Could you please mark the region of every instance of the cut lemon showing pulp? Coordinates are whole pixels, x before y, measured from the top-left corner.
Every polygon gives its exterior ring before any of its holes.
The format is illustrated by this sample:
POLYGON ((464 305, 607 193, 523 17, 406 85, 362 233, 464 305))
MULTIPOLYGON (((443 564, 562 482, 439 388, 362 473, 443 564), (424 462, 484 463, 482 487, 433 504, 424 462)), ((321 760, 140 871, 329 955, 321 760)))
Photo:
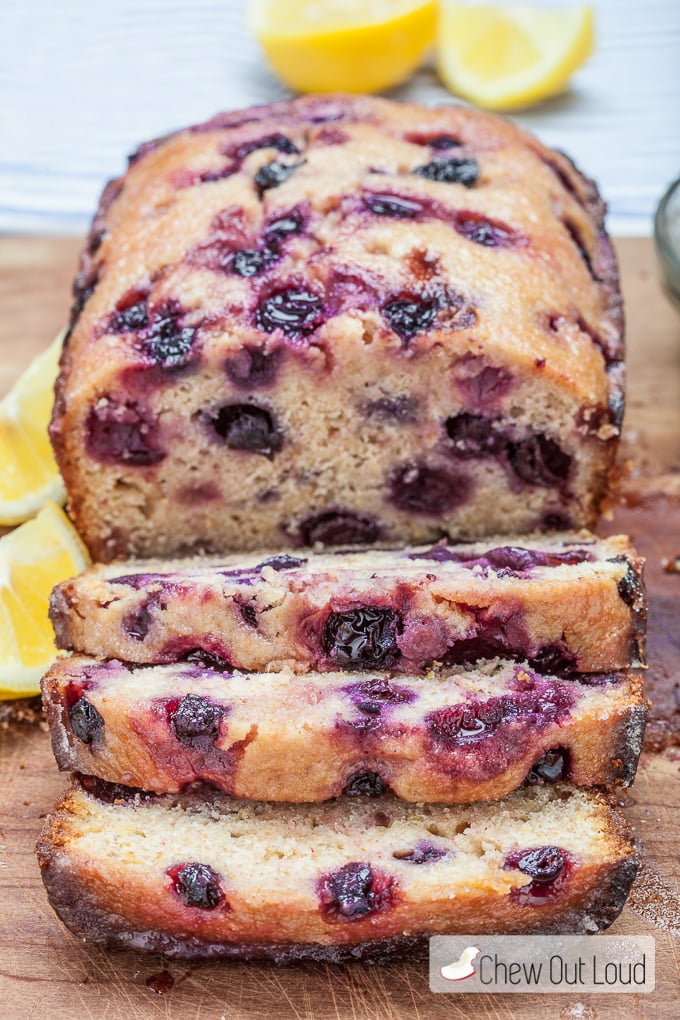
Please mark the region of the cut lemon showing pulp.
POLYGON ((405 80, 416 70, 428 48, 435 42, 436 0, 251 0, 250 11, 251 26, 275 71, 292 90, 303 92, 372 92, 388 88, 405 80))
POLYGON ((481 106, 498 110, 526 106, 562 92, 571 74, 591 55, 594 41, 593 14, 591 7, 552 9, 525 6, 469 6, 444 0, 440 13, 438 51, 438 66, 441 77, 451 91, 481 106))
POLYGON ((87 551, 65 513, 54 503, 48 502, 35 518, 0 538, 0 699, 19 698, 39 693, 39 680, 56 655, 53 630, 48 617, 49 598, 54 585, 81 572, 89 563, 87 551))
POLYGON ((0 525, 12 525, 28 519, 49 499, 62 503, 65 496, 63 485, 52 451, 47 432, 53 404, 53 390, 63 338, 61 333, 45 352, 36 358, 0 403, 0 525))

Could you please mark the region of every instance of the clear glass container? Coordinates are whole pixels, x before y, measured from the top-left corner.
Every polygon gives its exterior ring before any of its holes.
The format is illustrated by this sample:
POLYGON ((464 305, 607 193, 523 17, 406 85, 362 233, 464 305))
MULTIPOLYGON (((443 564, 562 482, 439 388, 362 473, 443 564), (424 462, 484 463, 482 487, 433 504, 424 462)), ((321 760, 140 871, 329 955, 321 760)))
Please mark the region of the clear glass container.
POLYGON ((660 260, 665 284, 669 294, 680 310, 680 177, 669 188, 661 200, 656 213, 654 225, 654 233, 657 252, 660 260))

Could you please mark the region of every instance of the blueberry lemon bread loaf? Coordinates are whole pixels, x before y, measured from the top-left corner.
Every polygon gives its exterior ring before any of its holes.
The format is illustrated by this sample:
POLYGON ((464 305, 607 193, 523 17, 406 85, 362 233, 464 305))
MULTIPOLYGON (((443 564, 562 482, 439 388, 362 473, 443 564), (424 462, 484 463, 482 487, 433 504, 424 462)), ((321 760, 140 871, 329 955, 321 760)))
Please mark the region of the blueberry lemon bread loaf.
POLYGON ((520 790, 501 803, 455 807, 410 805, 388 797, 373 800, 343 799, 321 805, 296 806, 235 801, 213 791, 160 797, 87 779, 85 787, 76 782, 49 820, 39 846, 39 858, 50 901, 67 928, 89 940, 186 957, 268 957, 284 963, 299 958, 336 961, 361 956, 377 958, 426 946, 427 935, 451 933, 595 932, 610 925, 619 913, 636 869, 635 853, 620 817, 600 796, 557 786, 520 790))
POLYGON ((454 105, 433 109, 372 98, 306 97, 224 115, 140 147, 126 173, 105 189, 75 284, 75 306, 62 360, 51 432, 74 520, 95 558, 297 545, 371 543, 384 539, 415 542, 587 525, 597 516, 616 446, 623 406, 622 318, 616 266, 596 188, 568 160, 504 120, 454 105))
POLYGON ((645 603, 641 562, 623 535, 604 540, 584 534, 559 534, 548 538, 514 537, 510 546, 500 538, 490 544, 446 545, 324 554, 283 552, 172 561, 131 561, 95 567, 56 588, 50 612, 60 646, 97 656, 152 663, 188 659, 252 671, 289 665, 297 670, 374 669, 414 672, 438 660, 448 664, 501 656, 530 661, 538 670, 590 672, 623 669, 644 658, 645 603))
POLYGON ((531 784, 566 779, 577 785, 630 784, 634 776, 641 745, 646 706, 639 677, 632 674, 589 674, 573 680, 541 675, 526 666, 495 660, 475 669, 458 667, 424 676, 370 675, 348 672, 298 675, 286 670, 262 674, 220 672, 194 663, 129 668, 119 662, 76 657, 58 660, 43 681, 44 703, 59 767, 160 793, 176 792, 192 782, 206 781, 232 795, 260 800, 300 802, 326 800, 342 794, 377 796, 389 789, 404 800, 422 802, 463 802, 501 798, 527 780, 531 784))

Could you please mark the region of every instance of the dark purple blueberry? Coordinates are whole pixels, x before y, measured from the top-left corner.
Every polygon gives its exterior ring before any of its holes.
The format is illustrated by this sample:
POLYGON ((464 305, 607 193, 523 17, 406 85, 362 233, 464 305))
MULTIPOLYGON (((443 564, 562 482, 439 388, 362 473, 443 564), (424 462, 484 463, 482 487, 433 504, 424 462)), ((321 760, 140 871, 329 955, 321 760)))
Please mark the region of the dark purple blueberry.
POLYGON ((122 626, 125 633, 134 640, 141 642, 145 640, 152 623, 154 611, 158 604, 157 595, 153 594, 144 599, 140 604, 127 611, 124 615, 122 621, 122 626))
POLYGON ((120 333, 140 330, 144 328, 148 325, 148 314, 146 297, 141 299, 114 314, 109 328, 111 332, 120 333))
POLYGON ((249 603, 244 603, 239 605, 239 609, 242 617, 248 626, 256 629, 258 626, 258 617, 256 607, 249 603))
POLYGON ((381 422, 410 423, 416 420, 417 416, 418 402, 416 398, 405 394, 391 398, 384 397, 368 402, 361 407, 366 416, 381 422))
POLYGON ((269 386, 273 383, 276 377, 283 352, 279 349, 265 351, 263 347, 245 346, 235 354, 227 359, 225 366, 227 375, 234 385, 244 388, 256 388, 269 386))
POLYGON ((281 449, 283 438, 275 423, 272 415, 266 409, 250 404, 233 404, 222 407, 215 416, 210 418, 211 424, 218 436, 225 441, 227 446, 232 449, 246 451, 270 457, 281 449))
POLYGON ((423 205, 417 199, 391 194, 381 194, 373 192, 366 192, 363 197, 364 205, 372 212, 377 215, 401 218, 415 218, 423 212, 423 205))
POLYGON ((569 756, 566 749, 559 747, 545 752, 535 763, 529 771, 526 780, 529 785, 536 785, 540 783, 552 783, 567 777, 569 756))
POLYGON ((198 738, 208 738, 213 741, 219 734, 221 720, 225 712, 224 707, 210 702, 200 695, 189 693, 177 702, 173 702, 168 705, 168 717, 170 724, 178 739, 184 742, 189 742, 198 738))
POLYGON ((462 158, 438 156, 429 163, 419 167, 414 171, 417 175, 434 181, 446 183, 459 183, 469 188, 475 184, 479 176, 479 167, 477 161, 473 158, 462 158))
POLYGON ((323 876, 318 883, 318 892, 321 910, 327 920, 336 921, 352 921, 390 908, 396 900, 396 884, 394 879, 374 869, 368 864, 361 862, 351 862, 333 872, 323 876))
POLYGON ((242 160, 253 151, 265 148, 273 148, 281 152, 292 155, 299 154, 299 150, 291 140, 282 134, 276 133, 248 142, 242 144, 232 152, 227 153, 238 159, 242 160))
POLYGON ((542 434, 538 434, 509 445, 508 451, 509 461, 514 472, 523 481, 528 484, 548 487, 557 485, 568 478, 571 468, 571 457, 567 454, 552 440, 542 434))
POLYGON ((621 555, 612 558, 607 562, 620 563, 626 566, 626 573, 621 577, 617 583, 617 588, 620 598, 630 607, 634 607, 639 601, 644 599, 644 592, 641 579, 635 571, 627 557, 621 555))
POLYGON ((418 333, 429 329, 435 322, 439 308, 438 302, 432 299, 427 299, 414 296, 410 297, 393 299, 382 306, 381 313, 391 327, 403 341, 407 342, 418 333))
POLYGON ((493 421, 482 416, 463 412, 446 420, 445 427, 448 436, 452 442, 456 456, 464 459, 498 455, 505 446, 504 435, 493 427, 493 421))
POLYGON ((302 163, 289 164, 285 164, 275 160, 262 166, 255 175, 254 180, 259 195, 261 198, 265 191, 281 185, 286 181, 302 163))
POLYGON ((69 710, 70 723, 74 734, 85 744, 92 744, 100 735, 104 727, 104 720, 100 713, 84 695, 74 703, 69 710))
POLYGON ((563 871, 566 862, 564 852, 560 848, 553 846, 544 846, 520 851, 516 851, 506 856, 505 863, 506 869, 515 868, 532 878, 532 884, 544 885, 553 883, 563 871))
POLYGON ((368 771, 357 774, 349 779, 343 791, 346 796, 357 796, 376 797, 384 795, 390 788, 377 773, 368 771))
POLYGON ((493 248, 505 248, 517 243, 518 237, 512 229, 504 225, 490 221, 471 213, 461 213, 455 219, 453 225, 459 234, 474 243, 493 248))
POLYGON ((443 467, 434 467, 421 463, 406 464, 394 472, 389 481, 392 502, 400 509, 409 512, 437 516, 451 511, 466 501, 470 488, 470 482, 468 478, 443 467))
POLYGON ((221 887, 219 874, 210 866, 202 863, 194 862, 186 862, 168 869, 167 873, 172 880, 175 891, 185 905, 205 910, 212 910, 224 903, 225 899, 224 893, 221 887))
POLYGON ((412 702, 415 696, 410 690, 394 684, 385 678, 375 678, 368 681, 350 685, 345 690, 358 710, 371 716, 379 716, 385 706, 412 702))
POLYGON ((297 557, 286 554, 279 554, 271 557, 261 562, 256 569, 261 569, 265 567, 269 567, 276 571, 282 571, 291 569, 295 569, 302 566, 308 562, 306 558, 297 557))
POLYGON ((322 297, 301 287, 290 287, 274 293, 262 300, 256 310, 256 325, 264 331, 270 333, 278 329, 290 336, 301 337, 309 335, 325 321, 322 297))
POLYGON ((265 229, 265 236, 269 242, 279 240, 292 235, 299 233, 303 226, 305 221, 302 213, 299 209, 295 209, 290 212, 270 222, 265 229))
POLYGON ((326 653, 335 665, 359 668, 392 668, 401 656, 396 641, 402 623, 400 615, 393 608, 374 606, 365 606, 343 612, 331 612, 326 621, 323 634, 323 646, 326 653))
POLYGON ((162 461, 166 454, 158 447, 157 427, 132 400, 120 405, 110 399, 102 398, 89 412, 85 425, 85 438, 88 454, 103 463, 124 463, 137 466, 148 466, 162 461))
POLYGON ((154 799, 156 794, 136 788, 116 783, 111 783, 97 777, 84 775, 75 771, 74 777, 87 793, 105 804, 116 804, 135 800, 146 801, 154 799))
POLYGON ((444 134, 428 135, 424 133, 416 133, 410 132, 405 136, 407 141, 417 144, 428 146, 436 150, 443 150, 451 148, 460 147, 462 144, 461 140, 449 134, 444 134))
POLYGON ((184 313, 177 302, 171 299, 157 309, 152 315, 148 326, 139 333, 139 339, 156 362, 167 368, 173 368, 184 364, 191 349, 197 333, 196 328, 182 325, 182 318, 184 313))
POLYGON ((564 511, 549 510, 541 515, 537 523, 538 529, 542 531, 567 531, 572 529, 573 523, 569 514, 564 511))
POLYGON ((356 544, 371 544, 379 540, 383 531, 375 518, 350 511, 327 511, 310 516, 301 523, 299 530, 303 545, 312 546, 318 542, 330 546, 338 546, 356 544))
POLYGON ((231 663, 221 656, 215 653, 211 652, 199 647, 190 650, 183 655, 181 660, 193 664, 198 665, 219 672, 227 672, 233 669, 231 663))
POLYGON ((392 856, 396 859, 405 861, 417 865, 425 864, 440 860, 442 858, 450 855, 451 851, 442 847, 438 847, 429 842, 424 840, 419 840, 416 844, 414 848, 404 851, 395 851, 392 856))
POLYGON ((535 669, 543 673, 566 675, 575 672, 576 656, 560 643, 542 647, 537 653, 530 658, 530 665, 535 669))
POLYGON ((272 267, 280 257, 277 251, 267 248, 262 250, 258 249, 245 249, 234 252, 231 262, 231 271, 236 275, 247 278, 252 277, 272 267))
POLYGON ((563 686, 558 686, 544 682, 542 685, 490 698, 485 701, 474 700, 433 710, 426 717, 427 730, 436 743, 451 748, 473 744, 494 734, 499 728, 518 720, 538 728, 544 727, 560 719, 569 709, 573 701, 573 694, 563 686))

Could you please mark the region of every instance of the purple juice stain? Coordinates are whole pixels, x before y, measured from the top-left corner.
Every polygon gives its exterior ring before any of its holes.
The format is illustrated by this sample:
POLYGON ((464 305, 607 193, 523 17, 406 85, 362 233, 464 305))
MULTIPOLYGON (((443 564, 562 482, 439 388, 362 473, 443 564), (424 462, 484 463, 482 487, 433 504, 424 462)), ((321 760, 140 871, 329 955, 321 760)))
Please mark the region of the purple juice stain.
POLYGON ((471 487, 471 482, 469 478, 446 467, 433 467, 421 462, 405 464, 391 473, 388 482, 391 500, 398 509, 413 513, 436 516, 450 512, 467 501, 471 487))
POLYGON ((436 150, 445 150, 447 149, 461 147, 463 143, 459 138, 449 134, 430 134, 419 132, 410 132, 405 135, 405 140, 412 143, 430 147, 436 150))
POLYGON ((419 840, 412 849, 401 851, 394 851, 392 855, 395 859, 418 865, 433 863, 451 855, 452 851, 445 848, 436 846, 430 842, 425 840, 419 840))
POLYGON ((351 862, 334 871, 323 876, 318 880, 317 888, 321 911, 327 921, 350 922, 389 909, 395 904, 397 897, 396 880, 363 862, 351 862))
POLYGON ((457 550, 455 546, 449 546, 445 544, 440 544, 422 552, 407 554, 410 560, 433 560, 440 563, 453 562, 470 569, 478 566, 489 567, 494 570, 506 570, 520 575, 528 572, 535 567, 554 567, 564 565, 574 565, 593 561, 594 555, 590 550, 578 549, 570 549, 563 552, 553 552, 510 546, 502 546, 487 550, 480 554, 470 551, 457 550))
POLYGON ((255 311, 255 323, 258 328, 268 333, 278 330, 293 338, 300 338, 308 336, 321 326, 325 320, 323 299, 317 294, 301 286, 292 286, 274 292, 260 301, 255 311))
MULTIPOLYGON (((484 408, 498 401, 509 392, 513 384, 513 377, 511 371, 498 366, 481 364, 480 370, 473 374, 457 375, 456 384, 463 393, 467 404, 474 408, 484 408)), ((472 359, 465 357, 458 363, 469 365, 472 359)), ((473 362, 480 363, 481 359, 475 357, 473 362)))
POLYGON ((226 906, 225 896, 220 883, 220 874, 208 865, 198 862, 184 862, 167 869, 166 873, 171 879, 175 891, 186 907, 193 907, 205 910, 213 910, 219 906, 226 906))
POLYGON ((587 269, 592 279, 598 283, 602 282, 601 278, 595 273, 591 259, 579 230, 573 222, 565 218, 562 222, 587 269))
POLYGON ((283 437, 270 412, 264 408, 250 404, 230 404, 223 407, 209 417, 210 424, 217 436, 231 449, 260 454, 270 458, 282 448, 283 437))
POLYGON ((343 689, 357 709, 366 715, 375 717, 380 716, 385 708, 394 705, 411 703, 417 698, 414 692, 383 677, 349 685, 343 689))
POLYGON ((163 460, 166 455, 159 445, 157 423, 134 401, 119 403, 110 398, 101 398, 89 411, 85 424, 85 443, 88 454, 94 459, 107 464, 123 463, 136 466, 151 466, 163 460))
POLYGON ((382 538, 382 527, 372 516, 353 512, 354 511, 324 511, 305 518, 298 528, 303 545, 312 546, 318 542, 328 546, 339 546, 356 544, 370 545, 382 538))
POLYGON ((251 389, 268 387, 273 384, 277 376, 283 355, 282 348, 276 348, 268 351, 261 347, 246 345, 226 360, 225 365, 226 374, 232 383, 240 388, 251 389))
POLYGON ((390 607, 365 606, 342 612, 332 612, 328 615, 323 632, 323 649, 334 665, 358 668, 392 668, 401 656, 397 643, 397 636, 403 627, 400 614, 390 607))
POLYGON ((564 717, 573 703, 573 696, 566 688, 537 683, 531 690, 521 690, 482 701, 472 700, 455 705, 433 710, 425 718, 428 733, 435 744, 451 749, 472 745, 492 737, 499 729, 516 721, 527 724, 537 729, 543 729, 564 717))

